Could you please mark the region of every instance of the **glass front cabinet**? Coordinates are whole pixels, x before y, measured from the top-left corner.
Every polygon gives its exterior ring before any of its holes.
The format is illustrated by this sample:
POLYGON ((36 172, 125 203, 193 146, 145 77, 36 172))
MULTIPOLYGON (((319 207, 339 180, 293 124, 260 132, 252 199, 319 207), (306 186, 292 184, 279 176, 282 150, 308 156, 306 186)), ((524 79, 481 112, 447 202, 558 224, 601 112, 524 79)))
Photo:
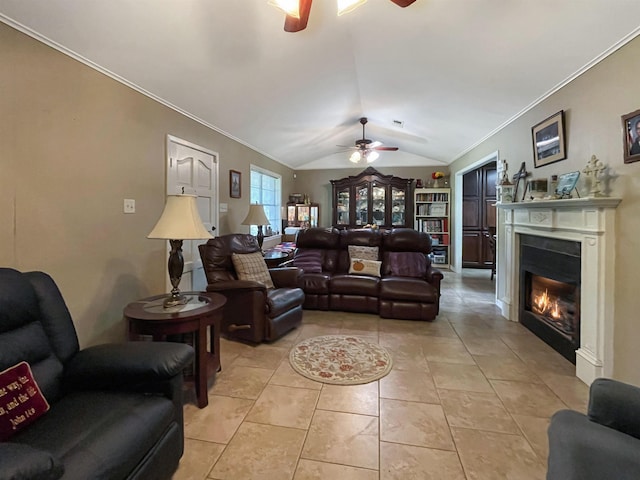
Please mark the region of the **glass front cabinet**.
POLYGON ((375 224, 382 228, 405 227, 412 227, 413 222, 412 205, 412 179, 405 179, 389 175, 383 175, 373 168, 369 167, 358 175, 331 181, 333 193, 333 225, 338 228, 357 228, 375 224))
POLYGON ((319 206, 317 203, 303 204, 295 204, 289 203, 287 206, 287 226, 294 227, 308 228, 311 227, 317 227, 319 219, 319 206))

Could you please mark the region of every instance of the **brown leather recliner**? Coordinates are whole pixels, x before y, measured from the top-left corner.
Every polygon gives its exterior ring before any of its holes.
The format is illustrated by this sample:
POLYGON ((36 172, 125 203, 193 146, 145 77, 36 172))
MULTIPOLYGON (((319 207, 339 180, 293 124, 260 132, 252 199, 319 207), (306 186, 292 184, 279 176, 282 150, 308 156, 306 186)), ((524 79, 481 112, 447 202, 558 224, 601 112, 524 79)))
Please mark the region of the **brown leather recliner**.
POLYGON ((232 260, 232 253, 245 254, 259 252, 260 248, 255 237, 247 234, 230 234, 211 239, 205 244, 198 245, 208 284, 207 291, 223 294, 227 299, 224 309, 221 331, 226 336, 256 343, 275 340, 301 323, 303 314, 304 293, 302 289, 297 287, 299 269, 295 267, 268 269, 275 287, 270 290, 260 283, 238 279, 232 260))

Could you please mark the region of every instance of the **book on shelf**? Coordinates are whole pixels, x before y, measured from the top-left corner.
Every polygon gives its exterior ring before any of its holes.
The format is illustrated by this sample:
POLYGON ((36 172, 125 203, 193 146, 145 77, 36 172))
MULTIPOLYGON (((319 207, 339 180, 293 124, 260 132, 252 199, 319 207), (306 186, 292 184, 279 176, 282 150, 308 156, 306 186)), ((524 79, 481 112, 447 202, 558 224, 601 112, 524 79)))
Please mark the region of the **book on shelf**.
POLYGON ((423 203, 417 205, 417 215, 424 216, 447 216, 448 204, 440 202, 434 203, 423 203))
POLYGON ((447 203, 431 203, 430 205, 429 203, 428 215, 439 216, 446 216, 447 214, 447 203))
POLYGON ((432 246, 448 246, 449 244, 449 235, 447 234, 430 234, 432 242, 432 246))
POLYGON ((416 201, 421 202, 449 202, 449 193, 416 193, 416 201))
POLYGON ((448 219, 446 218, 435 218, 433 219, 421 219, 417 220, 416 225, 416 230, 427 233, 448 234, 448 219))

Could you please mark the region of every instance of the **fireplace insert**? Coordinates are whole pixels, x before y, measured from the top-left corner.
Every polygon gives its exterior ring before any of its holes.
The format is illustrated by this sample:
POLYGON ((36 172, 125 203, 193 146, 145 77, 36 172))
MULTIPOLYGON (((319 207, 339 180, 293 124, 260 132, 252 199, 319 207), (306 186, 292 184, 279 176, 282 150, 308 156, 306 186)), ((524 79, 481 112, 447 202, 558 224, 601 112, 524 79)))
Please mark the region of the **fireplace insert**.
POLYGON ((520 304, 519 321, 526 327, 570 361, 575 364, 576 360, 575 351, 580 347, 580 282, 581 276, 580 255, 581 243, 577 242, 527 235, 520 235, 520 304))

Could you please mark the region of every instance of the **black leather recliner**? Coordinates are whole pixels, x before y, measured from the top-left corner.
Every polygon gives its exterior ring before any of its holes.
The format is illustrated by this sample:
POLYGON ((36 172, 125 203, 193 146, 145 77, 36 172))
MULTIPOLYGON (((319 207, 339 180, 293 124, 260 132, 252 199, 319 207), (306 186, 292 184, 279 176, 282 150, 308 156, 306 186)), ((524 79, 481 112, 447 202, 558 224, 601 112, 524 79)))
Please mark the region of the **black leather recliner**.
POLYGON ((0 372, 25 360, 30 366, 35 380, 50 406, 50 410, 0 445, 0 479, 145 479, 170 479, 176 468, 184 449, 182 396, 183 370, 192 360, 194 355, 192 347, 177 343, 132 342, 120 344, 106 344, 80 350, 73 322, 59 290, 51 277, 41 272, 22 273, 12 269, 0 268, 0 372))
POLYGON ((590 395, 587 415, 571 410, 561 410, 552 416, 548 430, 549 448, 547 480, 635 480, 640 479, 640 388, 610 379, 595 379, 590 388, 590 395))

